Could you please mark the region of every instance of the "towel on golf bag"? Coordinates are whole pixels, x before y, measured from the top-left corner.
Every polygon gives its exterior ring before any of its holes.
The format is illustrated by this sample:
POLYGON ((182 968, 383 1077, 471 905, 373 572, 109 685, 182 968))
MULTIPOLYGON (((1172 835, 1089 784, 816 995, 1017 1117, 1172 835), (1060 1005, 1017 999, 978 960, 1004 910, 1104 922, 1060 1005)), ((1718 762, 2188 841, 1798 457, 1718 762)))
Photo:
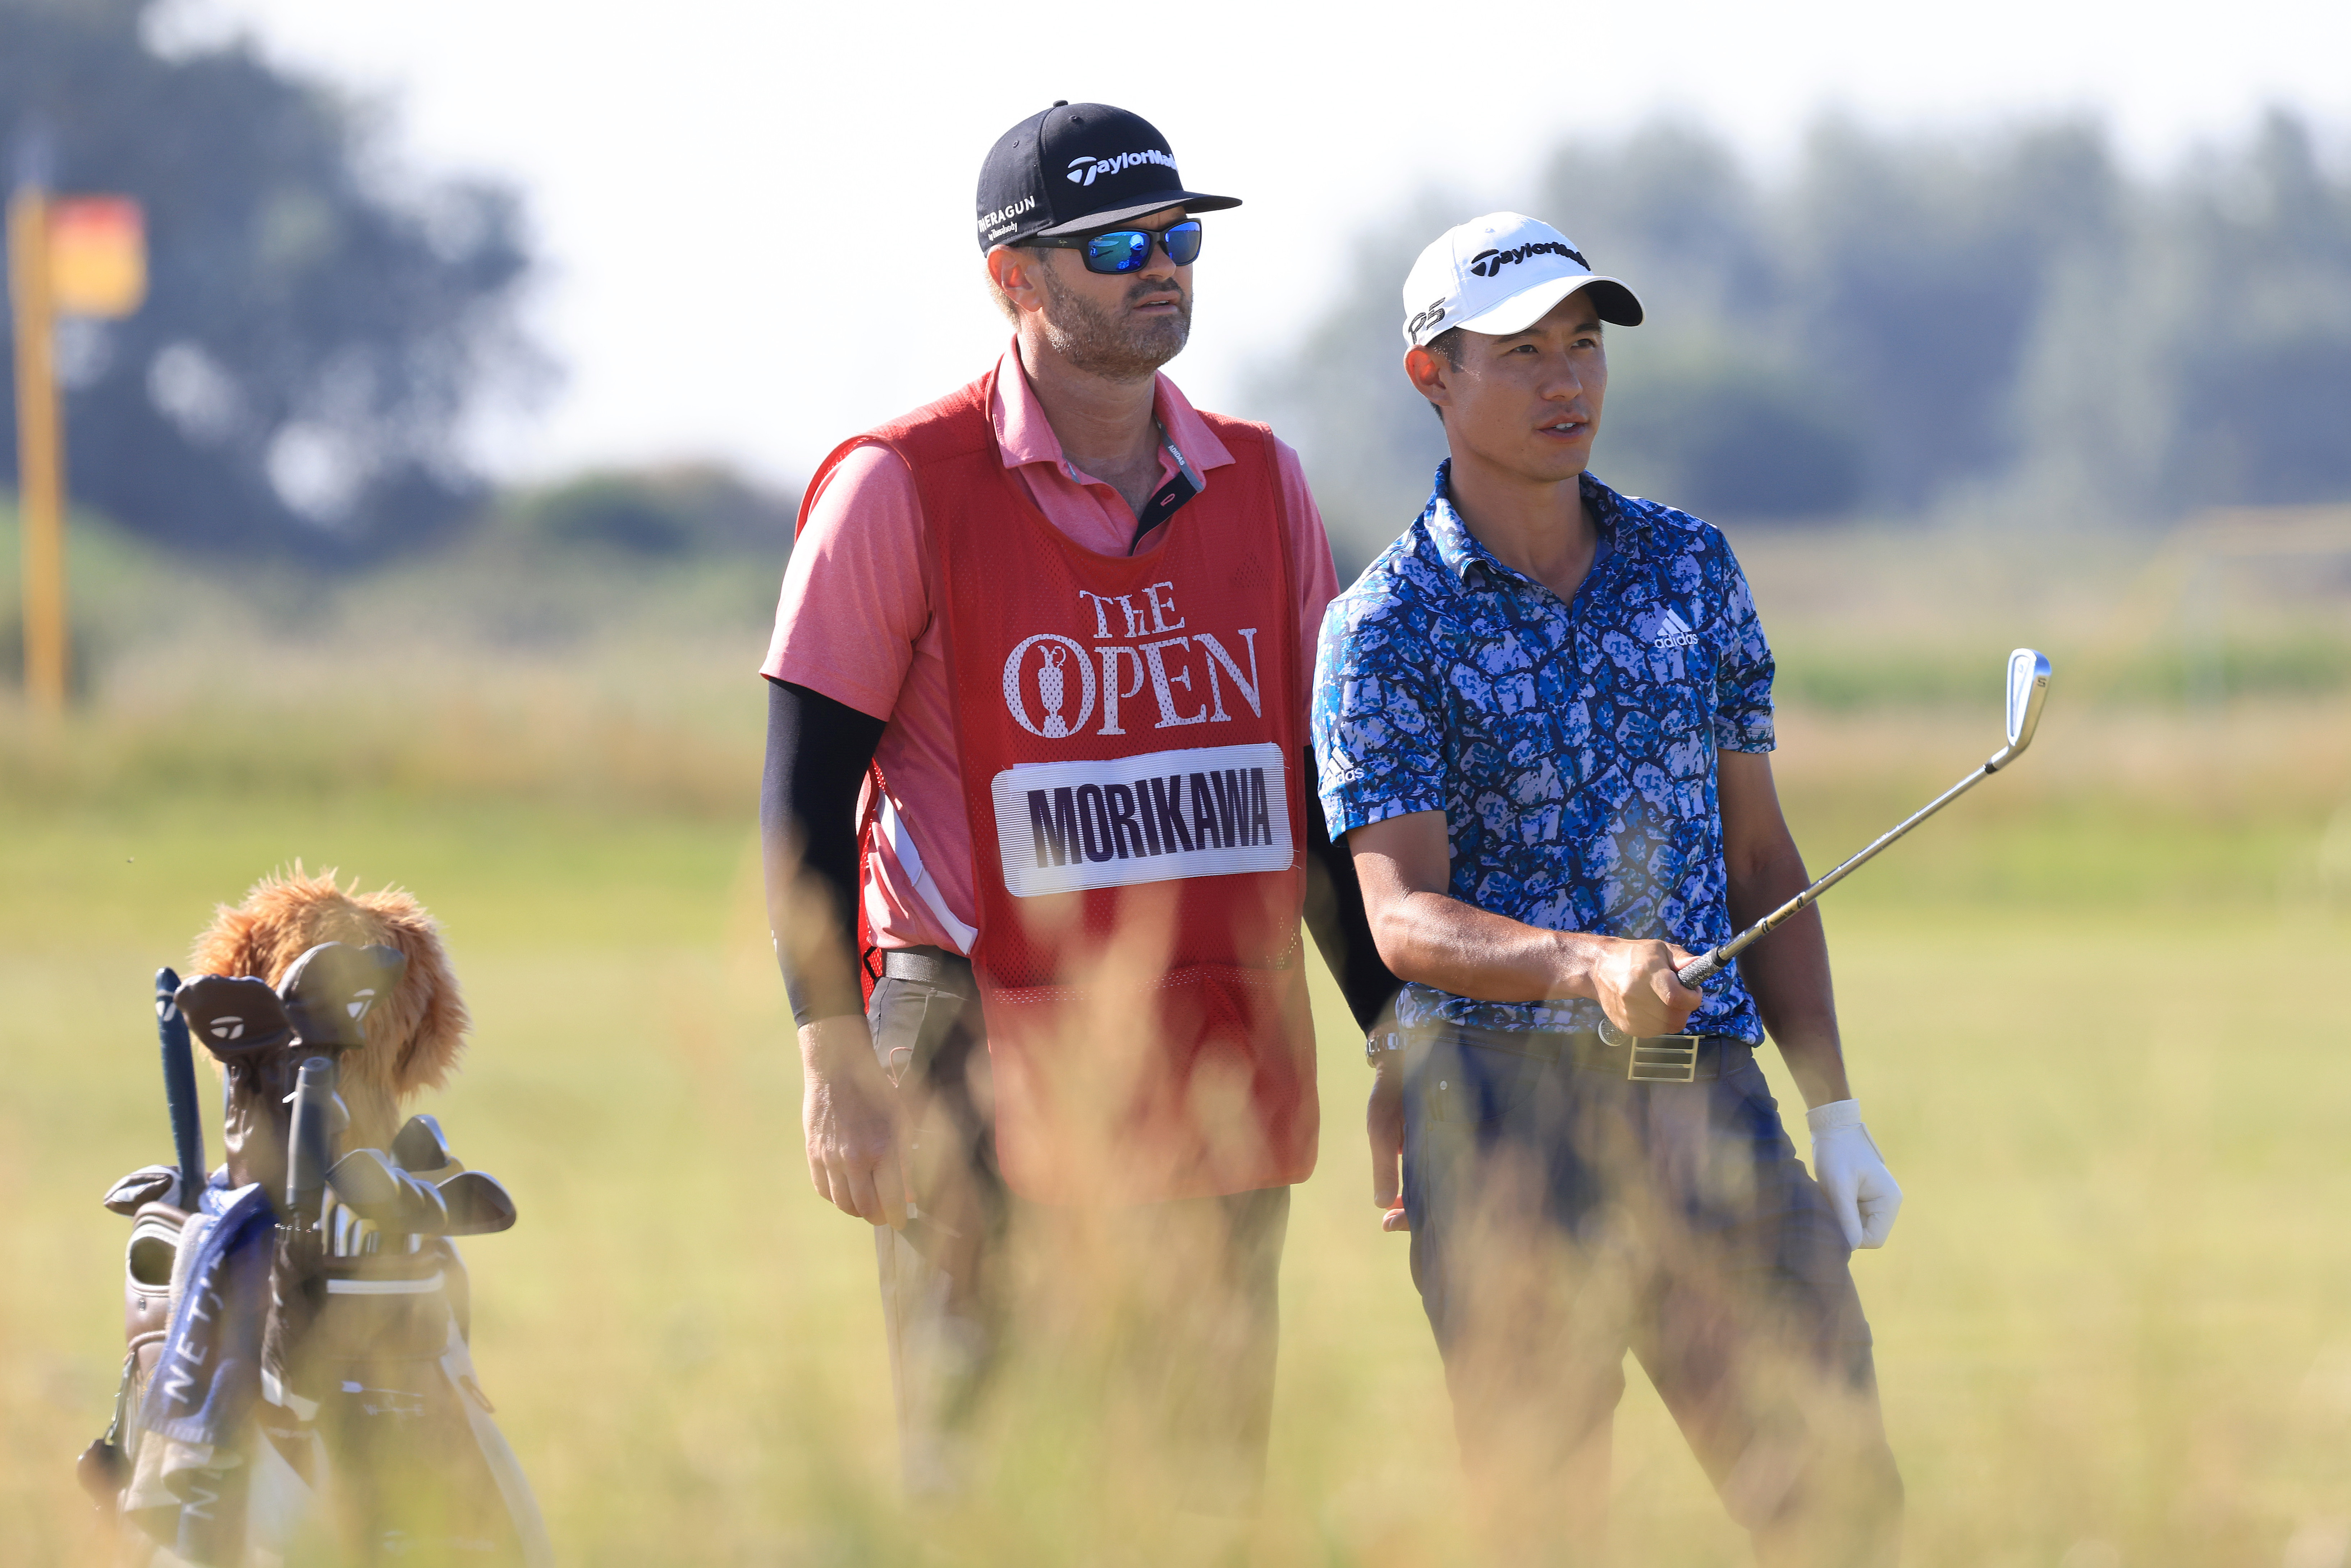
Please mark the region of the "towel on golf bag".
POLYGON ((235 1189, 206 1187, 200 1197, 202 1211, 211 1218, 195 1245, 141 1416, 143 1427, 172 1441, 205 1448, 228 1448, 236 1443, 260 1387, 263 1331, 268 1310, 275 1212, 265 1188, 254 1184, 235 1189))

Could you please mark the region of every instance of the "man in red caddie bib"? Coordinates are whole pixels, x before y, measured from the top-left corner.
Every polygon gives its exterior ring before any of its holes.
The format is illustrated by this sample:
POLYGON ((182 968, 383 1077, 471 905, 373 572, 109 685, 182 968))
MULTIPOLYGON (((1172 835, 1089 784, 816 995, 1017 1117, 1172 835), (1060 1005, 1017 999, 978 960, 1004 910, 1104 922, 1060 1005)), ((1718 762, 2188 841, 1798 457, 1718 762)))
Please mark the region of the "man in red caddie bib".
POLYGON ((1093 1395, 1141 1406, 1180 1501, 1208 1513, 1245 1511, 1261 1478, 1277 1332, 1276 1282, 1290 1186, 1313 1168, 1318 1122, 1301 912, 1367 1030, 1395 988, 1370 944, 1348 858, 1332 852, 1310 774, 1305 721, 1317 626, 1337 587, 1327 544, 1296 455, 1262 426, 1196 412, 1159 369, 1186 344, 1202 214, 1239 204, 1185 189, 1165 140, 1140 117, 1106 105, 1058 103, 1000 137, 984 162, 975 211, 991 291, 1015 328, 1010 348, 977 382, 836 448, 808 486, 767 663, 770 728, 762 810, 771 921, 803 1051, 807 1154, 817 1191, 875 1229, 905 1474, 918 1493, 956 1489, 970 1479, 970 1436, 1017 1325, 1084 1324, 1090 1300, 1143 1316, 1093 1395), (1011 1305, 1008 1243, 1020 1235, 1092 1239, 1045 1274, 1061 1300, 1011 1305))

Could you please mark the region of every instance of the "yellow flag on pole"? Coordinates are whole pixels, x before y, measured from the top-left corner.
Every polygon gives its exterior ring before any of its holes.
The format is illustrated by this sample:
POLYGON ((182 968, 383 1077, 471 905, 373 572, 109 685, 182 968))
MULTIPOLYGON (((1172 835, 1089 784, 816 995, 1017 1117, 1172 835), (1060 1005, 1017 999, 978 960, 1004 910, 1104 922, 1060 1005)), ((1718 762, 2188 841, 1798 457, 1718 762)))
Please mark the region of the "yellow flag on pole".
POLYGON ((106 318, 127 316, 138 308, 146 292, 146 256, 142 209, 134 199, 112 195, 87 195, 54 199, 48 212, 50 287, 54 309, 62 314, 106 318))

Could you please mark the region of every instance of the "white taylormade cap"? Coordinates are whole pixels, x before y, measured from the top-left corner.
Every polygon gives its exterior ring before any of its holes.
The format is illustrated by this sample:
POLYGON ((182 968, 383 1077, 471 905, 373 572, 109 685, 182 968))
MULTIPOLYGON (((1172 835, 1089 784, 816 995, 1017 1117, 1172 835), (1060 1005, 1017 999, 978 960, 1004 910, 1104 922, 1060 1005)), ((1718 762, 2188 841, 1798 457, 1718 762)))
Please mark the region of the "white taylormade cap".
POLYGON ((1645 314, 1637 298, 1618 279, 1595 275, 1574 245, 1548 225, 1519 214, 1499 211, 1460 225, 1433 241, 1419 256, 1403 287, 1406 347, 1421 346, 1452 327, 1499 337, 1526 330, 1571 293, 1588 287, 1602 320, 1619 325, 1639 326, 1645 314))

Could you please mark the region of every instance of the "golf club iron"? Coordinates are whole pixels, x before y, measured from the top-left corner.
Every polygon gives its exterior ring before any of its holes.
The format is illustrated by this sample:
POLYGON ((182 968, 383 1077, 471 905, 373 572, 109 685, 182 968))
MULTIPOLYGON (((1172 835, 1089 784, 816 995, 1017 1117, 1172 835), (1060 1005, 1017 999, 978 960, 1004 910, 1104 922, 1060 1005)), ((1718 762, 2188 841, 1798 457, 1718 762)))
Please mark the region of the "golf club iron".
MULTIPOLYGON (((2038 725, 2045 699, 2051 670, 2049 660, 2034 649, 2018 648, 2009 655, 2006 683, 2006 745, 1944 793, 1840 864, 1750 927, 1677 970, 1677 977, 1686 986, 1697 988, 1729 967, 1745 949, 1816 901, 1824 893, 1978 783, 2010 764, 2029 747, 2038 725)), ((1627 1044, 1629 1038, 1613 1024, 1604 1021, 1599 1031, 1610 1045, 1627 1044)))

